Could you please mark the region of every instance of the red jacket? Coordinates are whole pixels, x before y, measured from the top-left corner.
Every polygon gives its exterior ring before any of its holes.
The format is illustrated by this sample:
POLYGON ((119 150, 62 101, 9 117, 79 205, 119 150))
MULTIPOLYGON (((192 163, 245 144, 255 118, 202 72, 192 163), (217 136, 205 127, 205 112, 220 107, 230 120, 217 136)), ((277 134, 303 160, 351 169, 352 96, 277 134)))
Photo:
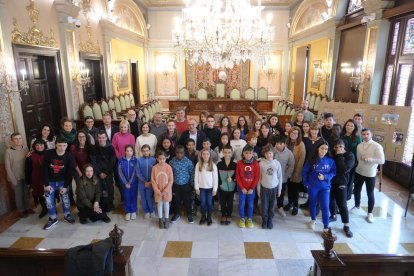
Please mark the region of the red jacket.
POLYGON ((255 160, 250 164, 246 164, 241 160, 237 162, 236 174, 236 178, 237 184, 240 189, 244 189, 243 188, 247 190, 251 189, 255 189, 260 179, 260 168, 259 163, 255 160))

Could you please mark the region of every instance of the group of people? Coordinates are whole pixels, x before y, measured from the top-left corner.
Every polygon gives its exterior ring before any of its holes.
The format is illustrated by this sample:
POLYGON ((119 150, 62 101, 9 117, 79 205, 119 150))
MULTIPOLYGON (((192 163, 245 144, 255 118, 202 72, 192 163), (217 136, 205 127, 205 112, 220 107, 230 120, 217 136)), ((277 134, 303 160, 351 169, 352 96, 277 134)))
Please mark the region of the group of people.
POLYGON ((132 109, 128 111, 127 120, 122 120, 118 126, 113 125, 110 114, 103 115, 103 125, 99 128, 94 128, 94 118, 88 117, 84 118, 85 127, 76 131, 72 121, 66 118, 62 120, 60 134, 54 135, 52 126, 44 124, 30 144, 30 151, 22 144, 22 136, 17 133, 11 134, 11 146, 6 151, 5 161, 8 179, 14 187, 17 208, 21 217, 34 213, 29 206, 29 187, 36 203, 41 205, 40 219, 49 213, 49 219, 43 229, 49 229, 58 223, 56 211, 56 200, 62 201, 64 220, 74 224, 69 205, 75 204, 74 189, 80 224, 99 220, 110 222, 107 212, 114 210, 114 185, 119 189, 124 206, 126 221, 137 219, 138 209, 138 193, 140 194, 143 217, 147 219, 158 214, 159 228, 169 228, 170 223, 176 223, 180 218, 180 209, 183 204, 189 224, 194 222, 197 206, 200 205, 200 224, 211 225, 214 202, 218 200, 218 208, 221 212, 220 225, 230 225, 232 218, 234 196, 238 194, 239 227, 254 228, 253 212, 261 213, 262 228, 272 229, 275 210, 283 217, 289 210, 293 216, 298 215, 298 208, 309 208, 311 219, 307 226, 314 230, 318 209, 322 212, 323 228, 327 230, 330 222, 337 220, 337 214, 341 215, 344 233, 349 237, 353 236, 350 229, 347 202, 354 193, 355 205, 350 211, 361 214, 360 206, 361 190, 365 182, 368 198, 368 222, 373 223, 374 191, 377 166, 385 162, 382 146, 372 140, 372 131, 363 127, 363 115, 357 114, 342 126, 336 123, 332 113, 325 113, 316 121, 313 113, 306 109, 309 103, 305 100, 290 122, 281 124, 276 113, 265 122, 258 119, 249 127, 247 119, 241 115, 233 127, 228 116, 221 117, 218 128, 214 116, 205 112, 200 113, 199 120, 186 117, 184 108, 176 110, 176 119, 163 124, 161 113, 155 113, 151 123, 141 123, 136 117, 136 112, 132 109), (306 203, 299 205, 299 195, 309 198, 306 203), (170 220, 170 202, 173 216, 170 220), (284 202, 286 190, 288 201, 284 202))

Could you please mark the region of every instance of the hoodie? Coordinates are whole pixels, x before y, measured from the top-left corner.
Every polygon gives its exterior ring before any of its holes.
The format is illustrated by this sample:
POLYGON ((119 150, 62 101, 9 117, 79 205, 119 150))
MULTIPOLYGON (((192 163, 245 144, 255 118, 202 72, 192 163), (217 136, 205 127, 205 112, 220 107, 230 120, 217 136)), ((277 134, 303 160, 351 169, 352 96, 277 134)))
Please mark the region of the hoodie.
POLYGON ((292 153, 286 146, 282 152, 275 150, 275 153, 274 158, 280 163, 282 170, 283 182, 281 183, 287 183, 287 179, 291 177, 295 165, 295 161, 293 153, 292 153))
POLYGON ((144 185, 146 181, 147 182, 151 182, 151 172, 153 167, 156 163, 156 159, 153 157, 142 157, 137 159, 137 163, 136 170, 137 170, 136 174, 138 178, 138 184, 144 185))
POLYGON ((234 192, 236 185, 235 179, 236 177, 236 169, 237 165, 232 157, 228 166, 227 166, 224 158, 222 158, 220 162, 217 165, 217 167, 219 175, 219 186, 222 191, 230 192, 234 192), (228 177, 230 177, 232 181, 228 181, 228 177))
POLYGON ((274 159, 270 161, 263 157, 260 163, 260 180, 258 186, 259 190, 261 185, 265 188, 270 189, 278 188, 279 194, 281 191, 283 181, 281 165, 278 161, 274 159))
POLYGON ((302 173, 303 182, 304 186, 325 188, 329 189, 332 185, 330 183, 332 179, 336 174, 336 165, 333 159, 329 157, 325 156, 316 163, 318 164, 312 165, 308 160, 305 164, 303 168, 302 173), (318 175, 321 174, 324 176, 324 180, 319 180, 318 175))
POLYGON ((120 158, 118 162, 118 171, 119 179, 122 185, 125 185, 126 183, 133 184, 137 184, 136 170, 137 164, 137 160, 133 155, 129 160, 125 157, 120 158))
POLYGON ((260 168, 259 163, 255 160, 252 161, 254 162, 248 162, 245 160, 241 160, 237 162, 236 174, 236 178, 237 184, 240 189, 247 189, 245 190, 255 189, 260 179, 260 168))

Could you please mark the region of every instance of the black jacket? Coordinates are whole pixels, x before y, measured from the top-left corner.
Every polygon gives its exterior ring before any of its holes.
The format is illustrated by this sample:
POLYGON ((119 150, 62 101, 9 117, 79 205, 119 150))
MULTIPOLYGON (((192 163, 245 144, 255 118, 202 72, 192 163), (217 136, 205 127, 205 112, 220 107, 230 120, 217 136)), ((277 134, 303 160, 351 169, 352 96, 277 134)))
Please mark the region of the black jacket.
POLYGON ((205 127, 204 130, 203 130, 207 138, 208 137, 210 139, 211 143, 211 148, 214 149, 218 146, 220 138, 221 132, 220 130, 214 127, 213 128, 209 128, 205 127))
POLYGON ((99 144, 96 144, 93 148, 90 156, 91 162, 93 166, 95 175, 98 175, 103 172, 104 173, 108 175, 112 175, 113 173, 113 169, 115 166, 117 161, 114 148, 112 144, 108 144, 104 147, 99 146, 99 144))
MULTIPOLYGON (((107 140, 110 142, 111 142, 113 137, 115 133, 119 132, 119 127, 115 125, 111 125, 111 137, 108 137, 107 133, 106 136, 107 136, 107 140)), ((99 130, 102 130, 106 132, 105 126, 103 125, 99 127, 99 130)))
POLYGON ((49 187, 49 182, 64 181, 64 187, 67 188, 71 185, 74 166, 73 159, 70 153, 66 151, 62 156, 57 155, 56 150, 52 149, 54 150, 49 150, 45 152, 44 159, 44 185, 49 187))
POLYGON ((353 167, 355 163, 355 158, 352 152, 345 152, 344 154, 334 155, 334 159, 336 164, 336 174, 331 181, 331 185, 337 187, 343 186, 347 186, 350 171, 353 167))
POLYGON ((135 140, 140 134, 140 121, 136 119, 134 122, 130 122, 128 119, 128 121, 130 125, 130 131, 133 136, 134 134, 135 140))
MULTIPOLYGON (((197 137, 196 146, 196 150, 200 150, 202 149, 202 145, 203 141, 206 136, 203 131, 197 130, 197 137)), ((185 130, 181 135, 179 140, 179 144, 185 146, 185 144, 190 137, 189 130, 185 130)), ((211 148, 213 148, 212 146, 211 148)))

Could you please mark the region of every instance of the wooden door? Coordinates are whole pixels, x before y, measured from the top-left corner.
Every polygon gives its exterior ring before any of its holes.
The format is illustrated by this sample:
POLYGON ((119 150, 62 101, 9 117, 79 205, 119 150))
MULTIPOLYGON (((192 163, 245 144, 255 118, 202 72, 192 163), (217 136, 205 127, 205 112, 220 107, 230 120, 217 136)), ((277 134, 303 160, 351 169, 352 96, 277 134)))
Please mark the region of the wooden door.
POLYGON ((16 65, 17 63, 17 74, 21 80, 21 70, 25 69, 27 74, 26 78, 29 82, 29 89, 21 93, 22 103, 21 101, 22 113, 27 141, 30 141, 33 136, 37 133, 40 126, 44 123, 50 123, 55 129, 59 128, 60 119, 64 116, 67 116, 66 109, 65 98, 61 73, 59 50, 55 49, 46 49, 37 47, 13 45, 13 49, 16 65))
POLYGON ((135 104, 137 105, 140 104, 140 97, 139 80, 138 61, 134 61, 136 62, 131 62, 131 67, 132 85, 132 92, 135 100, 135 104))
POLYGON ((294 78, 294 104, 296 105, 300 105, 306 93, 307 85, 307 62, 308 46, 304 46, 297 49, 296 56, 296 64, 294 78))

